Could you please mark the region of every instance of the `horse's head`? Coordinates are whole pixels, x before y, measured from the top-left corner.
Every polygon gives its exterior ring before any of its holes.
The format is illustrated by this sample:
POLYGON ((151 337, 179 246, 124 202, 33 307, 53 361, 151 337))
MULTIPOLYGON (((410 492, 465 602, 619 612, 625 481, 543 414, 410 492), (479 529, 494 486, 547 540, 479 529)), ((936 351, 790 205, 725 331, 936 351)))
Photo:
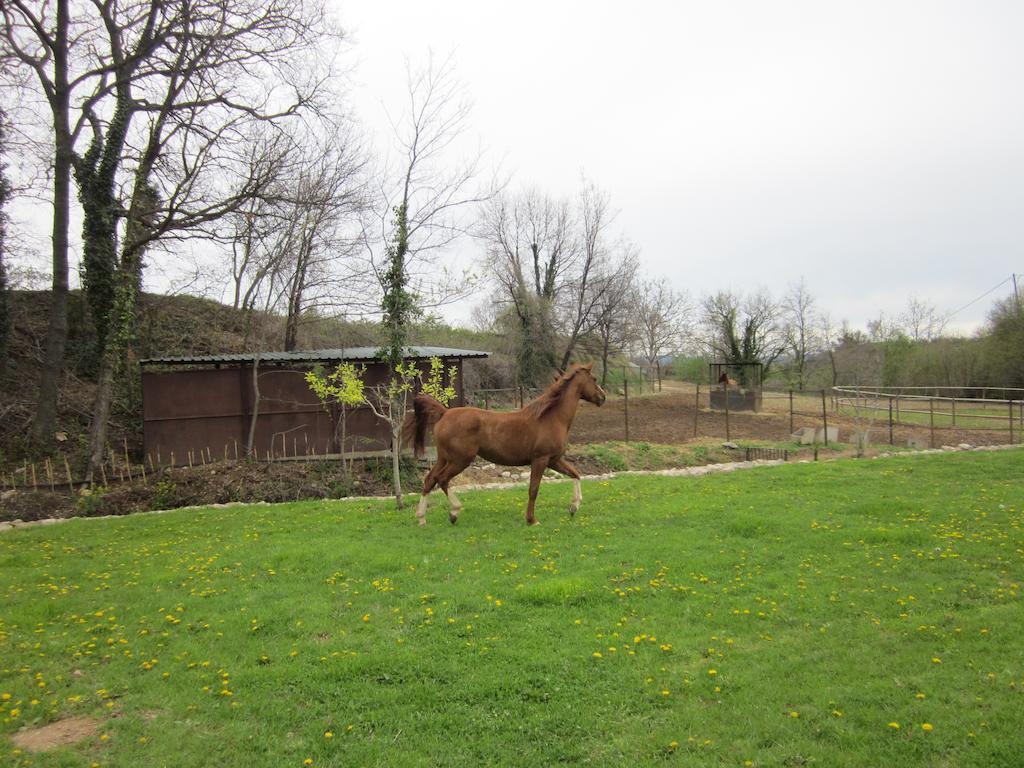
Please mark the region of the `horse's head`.
POLYGON ((597 382, 592 372, 593 364, 589 363, 587 364, 578 366, 577 375, 580 385, 580 397, 585 400, 594 404, 600 407, 605 401, 607 395, 597 382))

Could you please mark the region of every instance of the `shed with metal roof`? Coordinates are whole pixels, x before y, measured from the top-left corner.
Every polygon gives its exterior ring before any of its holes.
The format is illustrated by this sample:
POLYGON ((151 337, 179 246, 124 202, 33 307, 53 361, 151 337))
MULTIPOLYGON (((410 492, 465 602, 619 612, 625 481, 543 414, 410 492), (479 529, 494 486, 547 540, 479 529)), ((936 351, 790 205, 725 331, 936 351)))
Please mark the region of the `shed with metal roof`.
MULTIPOLYGON (((389 371, 374 346, 287 352, 230 353, 202 356, 170 356, 142 360, 144 449, 151 462, 167 465, 201 464, 204 458, 245 457, 251 439, 253 453, 260 458, 275 458, 372 453, 390 448, 390 428, 366 406, 347 409, 344 446, 338 433, 339 412, 325 409, 306 384, 305 373, 317 366, 331 367, 341 362, 355 362, 365 367, 364 381, 369 388, 386 383, 389 371)), ((435 356, 443 361, 446 371, 456 367, 456 406, 464 403, 462 380, 463 360, 488 357, 486 352, 430 346, 416 346, 406 349, 406 359, 423 362, 435 356)))

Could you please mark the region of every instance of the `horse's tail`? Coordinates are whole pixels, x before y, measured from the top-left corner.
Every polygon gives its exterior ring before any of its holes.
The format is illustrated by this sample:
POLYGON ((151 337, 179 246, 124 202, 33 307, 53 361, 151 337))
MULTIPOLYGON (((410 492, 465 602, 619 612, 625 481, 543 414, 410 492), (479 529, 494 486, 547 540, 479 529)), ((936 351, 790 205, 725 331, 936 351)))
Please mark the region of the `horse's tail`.
POLYGON ((407 416, 403 429, 403 439, 407 442, 412 441, 415 455, 422 456, 425 444, 426 432, 444 416, 448 409, 436 399, 426 394, 418 394, 413 401, 413 412, 407 416))

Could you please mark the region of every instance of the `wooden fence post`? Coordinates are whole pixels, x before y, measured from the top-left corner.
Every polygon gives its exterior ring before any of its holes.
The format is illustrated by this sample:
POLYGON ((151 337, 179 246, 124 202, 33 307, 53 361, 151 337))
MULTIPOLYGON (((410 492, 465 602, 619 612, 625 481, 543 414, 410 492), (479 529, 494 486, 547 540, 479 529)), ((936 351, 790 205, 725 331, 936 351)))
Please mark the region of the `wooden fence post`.
POLYGON ((1009 402, 1009 441, 1012 446, 1014 443, 1014 433, 1013 429, 1014 423, 1014 407, 1013 402, 1011 399, 1009 402))
POLYGON ((628 379, 624 379, 623 386, 624 398, 625 442, 629 443, 629 424, 628 401, 628 379))
POLYGON ((727 380, 724 384, 725 413, 726 433, 726 440, 731 441, 730 419, 729 396, 729 386, 727 380))
POLYGON ((894 445, 893 422, 893 397, 888 397, 888 420, 889 442, 891 446, 894 445))
POLYGON ((930 448, 935 448, 935 436, 934 413, 934 398, 930 398, 929 401, 930 429, 930 448))
POLYGON ((827 402, 826 391, 823 389, 821 393, 822 401, 822 409, 824 432, 824 445, 828 446, 828 432, 827 409, 827 402))
POLYGON ((952 417, 952 427, 956 428, 956 398, 951 399, 952 417))
POLYGON ((698 433, 698 418, 699 412, 700 390, 700 386, 697 382, 696 387, 695 401, 694 422, 694 438, 696 438, 698 433))
POLYGON ((789 431, 791 435, 794 433, 794 414, 793 391, 791 388, 788 392, 789 402, 789 431))

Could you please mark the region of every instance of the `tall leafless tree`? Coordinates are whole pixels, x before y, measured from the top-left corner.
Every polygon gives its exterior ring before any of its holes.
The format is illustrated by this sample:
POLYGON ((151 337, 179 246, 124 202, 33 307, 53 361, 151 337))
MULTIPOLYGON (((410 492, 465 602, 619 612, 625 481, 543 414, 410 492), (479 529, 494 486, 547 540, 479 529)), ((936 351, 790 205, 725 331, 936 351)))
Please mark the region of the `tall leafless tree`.
POLYGON ((638 286, 634 307, 638 350, 647 364, 652 377, 656 374, 660 383, 661 374, 660 360, 663 356, 679 349, 686 337, 693 308, 687 293, 673 289, 665 280, 645 280, 638 286))
POLYGON ((622 254, 622 263, 631 265, 630 269, 597 278, 608 283, 594 304, 588 339, 588 349, 596 353, 601 361, 601 387, 607 386, 609 360, 613 351, 622 351, 636 346, 639 330, 636 305, 638 290, 636 280, 639 264, 635 251, 627 245, 627 251, 622 254))
MULTIPOLYGON (((86 124, 83 114, 73 115, 73 102, 87 103, 105 94, 107 67, 86 54, 99 31, 95 17, 83 12, 83 4, 67 0, 39 3, 22 0, 9 0, 0 4, 3 26, 0 30, 0 71, 5 74, 6 93, 17 88, 19 96, 33 93, 33 88, 23 76, 27 71, 45 101, 49 112, 52 159, 53 212, 51 229, 52 255, 51 300, 37 406, 29 437, 36 446, 49 447, 52 443, 57 414, 57 396, 64 363, 67 329, 69 231, 71 218, 71 176, 75 154, 75 142, 86 124)), ((10 99, 9 104, 22 104, 31 98, 10 99)))
POLYGON ((705 297, 702 306, 703 344, 710 354, 726 363, 739 365, 753 363, 761 363, 763 376, 767 378, 772 365, 786 350, 786 341, 779 305, 766 290, 759 290, 745 297, 731 291, 722 291, 705 297))
POLYGON ((614 300, 609 301, 608 294, 620 291, 631 283, 637 269, 637 255, 635 249, 624 240, 613 241, 609 231, 616 214, 611 208, 610 196, 590 181, 584 180, 578 203, 578 257, 573 276, 559 298, 563 308, 558 314, 565 345, 560 367, 564 369, 569 363, 581 336, 593 329, 600 310, 607 309, 614 300))
POLYGON ((555 302, 580 260, 579 242, 576 237, 576 221, 568 200, 556 200, 535 189, 529 189, 516 195, 503 194, 495 197, 485 211, 480 227, 480 236, 486 244, 490 270, 499 292, 500 300, 511 308, 517 321, 517 356, 521 382, 528 385, 539 385, 556 366, 553 313, 555 302))
POLYGON ((931 341, 941 337, 948 319, 940 313, 934 306, 912 294, 908 300, 906 308, 899 318, 900 324, 912 341, 931 341))
POLYGON ((784 296, 781 303, 784 330, 788 351, 792 361, 790 367, 793 373, 798 391, 804 391, 806 382, 808 361, 821 347, 821 325, 814 296, 810 292, 805 282, 802 278, 798 283, 791 285, 784 296))
POLYGON ((245 164, 247 127, 254 122, 272 123, 314 108, 323 92, 325 72, 309 59, 315 57, 327 28, 322 6, 300 0, 276 0, 257 4, 244 1, 196 0, 168 8, 154 0, 153 31, 140 33, 127 17, 111 13, 112 2, 99 7, 108 37, 115 96, 112 115, 106 120, 100 104, 88 107, 94 146, 112 147, 125 174, 122 189, 123 229, 107 338, 102 352, 90 442, 89 475, 102 463, 115 374, 130 341, 136 296, 141 282, 145 254, 158 242, 213 234, 214 224, 262 191, 274 177, 273 160, 256 167, 245 164), (127 45, 125 41, 150 34, 153 43, 127 45), (116 52, 139 51, 139 62, 116 52), (139 131, 133 131, 131 121, 137 117, 139 131))
POLYGON ((511 309, 516 320, 517 352, 520 380, 529 385, 539 385, 558 364, 564 368, 569 362, 582 338, 593 331, 602 311, 607 322, 616 303, 608 294, 628 285, 637 268, 636 251, 624 240, 612 236, 611 227, 615 218, 608 194, 585 179, 576 202, 558 200, 534 189, 495 198, 482 217, 477 233, 487 248, 489 269, 500 301, 511 309), (557 338, 562 340, 561 354, 556 356, 557 338))

